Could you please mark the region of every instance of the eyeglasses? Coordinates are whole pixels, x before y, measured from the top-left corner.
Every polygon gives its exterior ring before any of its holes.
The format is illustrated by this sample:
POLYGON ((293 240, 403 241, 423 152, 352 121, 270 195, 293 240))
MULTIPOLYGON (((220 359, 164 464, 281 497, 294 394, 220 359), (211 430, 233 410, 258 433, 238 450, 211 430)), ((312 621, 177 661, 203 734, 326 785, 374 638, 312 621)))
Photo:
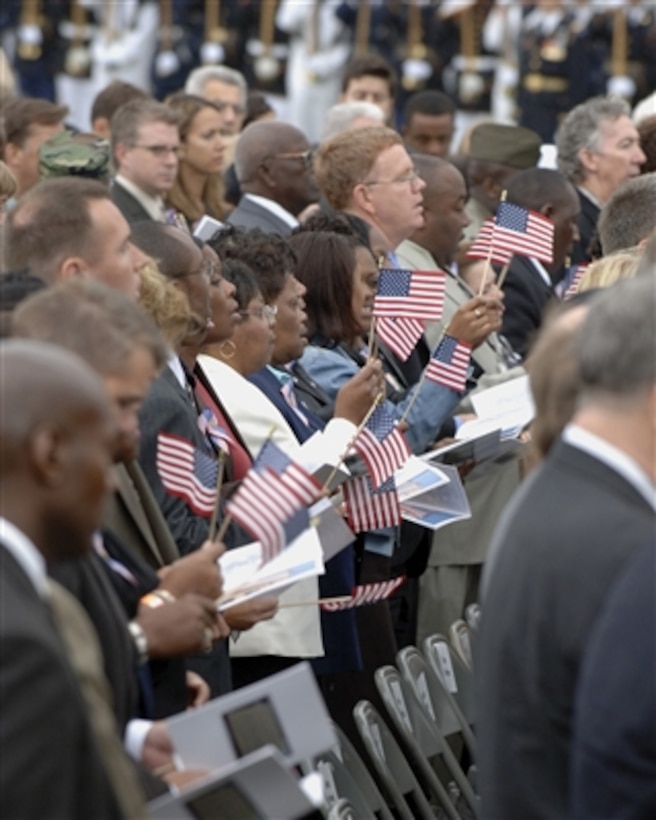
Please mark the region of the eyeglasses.
POLYGON ((149 152, 155 157, 159 159, 163 159, 172 153, 173 155, 177 157, 179 153, 179 146, 151 145, 134 144, 133 148, 140 148, 149 152))
POLYGON ((239 315, 244 318, 253 317, 264 319, 271 325, 275 322, 278 310, 277 305, 271 306, 265 305, 261 308, 259 308, 248 311, 239 311, 239 315))
POLYGON ((282 153, 271 155, 271 158, 276 159, 302 160, 303 163, 306 170, 312 169, 314 152, 312 149, 307 149, 306 151, 302 152, 282 153))
POLYGON ((219 282, 213 281, 213 279, 216 275, 216 265, 211 262, 204 262, 202 266, 196 270, 179 274, 178 274, 173 278, 182 279, 197 275, 201 275, 211 284, 219 284, 221 278, 219 275, 219 282))
POLYGON ((384 185, 393 184, 407 184, 414 185, 420 178, 416 169, 413 169, 412 171, 404 175, 391 180, 367 181, 360 183, 366 186, 384 185))
POLYGON ((239 104, 224 102, 217 100, 211 100, 212 104, 220 111, 228 109, 232 109, 235 115, 240 116, 246 113, 246 109, 244 105, 239 104))

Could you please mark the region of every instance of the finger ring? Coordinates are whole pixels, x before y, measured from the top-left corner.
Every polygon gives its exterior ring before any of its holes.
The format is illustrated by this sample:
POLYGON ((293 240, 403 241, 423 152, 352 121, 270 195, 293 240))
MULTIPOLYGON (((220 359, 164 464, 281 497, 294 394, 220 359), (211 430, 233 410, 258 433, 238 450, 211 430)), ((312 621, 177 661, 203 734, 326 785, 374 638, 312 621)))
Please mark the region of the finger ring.
POLYGON ((480 318, 482 314, 481 313, 480 309, 476 308, 474 312, 476 317, 476 318, 480 318))

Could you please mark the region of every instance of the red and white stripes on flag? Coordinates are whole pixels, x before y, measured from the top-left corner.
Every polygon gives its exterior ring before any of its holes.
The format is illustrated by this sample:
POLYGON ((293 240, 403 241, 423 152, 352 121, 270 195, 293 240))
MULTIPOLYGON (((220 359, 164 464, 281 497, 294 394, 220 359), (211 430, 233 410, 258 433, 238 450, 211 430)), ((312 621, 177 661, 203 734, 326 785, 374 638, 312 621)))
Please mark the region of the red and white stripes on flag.
POLYGON ((251 469, 241 483, 239 488, 226 504, 226 510, 232 518, 262 544, 263 564, 270 560, 282 551, 286 543, 284 528, 284 522, 290 519, 303 505, 296 496, 290 494, 288 487, 282 482, 279 475, 270 468, 265 468, 258 471, 251 469))
POLYGON ((217 467, 216 461, 196 448, 192 443, 181 437, 165 432, 159 432, 157 439, 156 466, 158 474, 166 491, 171 494, 184 500, 194 513, 206 517, 212 515, 217 499, 216 485, 217 467))
POLYGON ((552 220, 541 214, 502 200, 499 205, 496 213, 493 239, 494 247, 509 251, 513 253, 536 258, 546 264, 551 264, 553 260, 553 247, 555 227, 552 220))
POLYGON ((468 372, 470 364, 471 347, 468 343, 460 341, 450 336, 444 336, 440 342, 425 370, 426 379, 461 393, 465 391, 468 372))
POLYGON ((376 437, 369 429, 365 428, 360 432, 353 446, 365 462, 371 475, 373 488, 377 490, 397 469, 405 464, 411 454, 409 446, 402 432, 397 427, 380 441, 376 437))
POLYGON ((446 272, 439 270, 422 271, 393 268, 384 268, 379 271, 377 290, 373 308, 373 315, 378 318, 382 317, 433 320, 439 320, 443 312, 446 284, 446 272))
POLYGON ((401 523, 401 512, 393 476, 378 490, 372 489, 370 477, 365 475, 350 479, 342 485, 347 519, 352 530, 357 533, 363 531, 395 526, 401 523))
POLYGON ((583 263, 578 265, 571 279, 571 281, 563 295, 563 300, 566 301, 572 298, 578 291, 580 283, 590 263, 583 263))
POLYGON ((374 604, 387 599, 406 581, 406 576, 404 575, 385 581, 355 586, 352 590, 350 600, 337 601, 333 602, 320 602, 320 608, 325 611, 334 612, 370 604, 374 604))
POLYGON ((424 331, 423 323, 415 319, 382 317, 376 320, 375 331, 381 341, 388 346, 393 353, 402 361, 406 361, 415 348, 424 331))
POLYGON ((509 263, 512 258, 513 253, 502 248, 496 248, 492 241, 494 229, 494 218, 490 217, 484 221, 476 238, 470 246, 466 254, 466 258, 485 259, 490 258, 490 261, 503 266, 509 263))

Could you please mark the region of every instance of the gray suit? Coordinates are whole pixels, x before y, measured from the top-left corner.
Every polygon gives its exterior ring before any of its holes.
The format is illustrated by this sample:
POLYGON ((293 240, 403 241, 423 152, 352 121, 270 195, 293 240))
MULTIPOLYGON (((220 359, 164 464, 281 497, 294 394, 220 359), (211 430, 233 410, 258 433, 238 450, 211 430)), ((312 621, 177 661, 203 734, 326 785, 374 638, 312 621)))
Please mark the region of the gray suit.
POLYGON ((139 201, 119 183, 115 181, 112 185, 110 191, 110 195, 113 202, 119 209, 130 225, 145 221, 153 221, 152 217, 139 201))
MULTIPOLYGON (((461 616, 466 605, 477 600, 480 571, 486 556, 488 543, 501 511, 518 485, 520 478, 519 461, 515 458, 501 462, 487 463, 476 468, 465 478, 464 484, 472 512, 471 519, 453 524, 435 533, 426 569, 420 579, 417 642, 436 632, 446 633, 452 622, 461 616)), ((503 381, 524 374, 523 368, 508 368, 496 333, 492 335, 473 352, 472 356, 483 372, 481 379, 489 376, 491 380, 503 381)), ((444 328, 458 308, 473 296, 465 284, 447 272, 444 314, 440 322, 431 323, 425 336, 431 335, 431 343, 436 344, 444 328)), ((413 269, 431 270, 439 268, 431 254, 417 243, 407 240, 400 245, 396 252, 401 262, 413 269)), ((460 412, 471 412, 471 407, 463 402, 459 407, 460 412)))
POLYGON ((155 570, 178 559, 181 555, 138 461, 114 465, 113 473, 116 484, 116 491, 108 498, 103 519, 103 528, 111 531, 137 555, 155 570))
POLYGON ((619 473, 593 456, 561 441, 520 490, 497 532, 490 551, 492 563, 483 601, 483 616, 476 646, 477 724, 479 743, 479 779, 485 818, 552 820, 567 817, 573 702, 583 652, 600 607, 610 587, 634 552, 644 545, 654 546, 656 514, 645 498, 619 473))
POLYGON ((80 686, 69 663, 65 649, 48 606, 39 596, 22 568, 4 546, 0 545, 0 599, 3 603, 0 621, 0 700, 3 704, 0 725, 0 817, 39 820, 44 817, 65 820, 115 820, 123 816, 96 745, 80 686))
POLYGON ((233 226, 249 229, 258 228, 267 233, 272 233, 284 236, 291 234, 292 227, 267 208, 249 198, 248 195, 242 195, 238 205, 231 213, 226 221, 233 226))

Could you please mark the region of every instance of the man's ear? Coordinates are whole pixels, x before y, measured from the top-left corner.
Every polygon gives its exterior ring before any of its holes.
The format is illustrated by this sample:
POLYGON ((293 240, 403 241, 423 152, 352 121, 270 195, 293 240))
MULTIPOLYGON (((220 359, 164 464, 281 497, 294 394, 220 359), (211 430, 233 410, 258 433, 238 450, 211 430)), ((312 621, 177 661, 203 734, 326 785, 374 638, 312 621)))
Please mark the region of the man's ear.
POLYGON ((539 213, 551 219, 552 219, 556 209, 552 202, 547 202, 539 209, 539 213))
POLYGON ((116 167, 120 168, 127 154, 130 149, 126 144, 119 142, 115 145, 113 152, 113 157, 116 167))
POLYGON ((487 175, 482 182, 482 188, 485 195, 491 202, 496 202, 500 201, 501 195, 504 189, 503 185, 494 175, 487 175))
POLYGON ((598 154, 594 152, 589 148, 585 147, 580 149, 577 154, 577 156, 587 173, 596 173, 598 166, 598 154))
POLYGON ((75 256, 66 258, 60 263, 57 280, 61 281, 84 276, 88 270, 88 265, 81 257, 75 256))
POLYGON ((11 171, 20 166, 23 153, 23 149, 18 145, 10 142, 6 142, 4 150, 4 161, 11 171))
POLYGON ((351 197, 351 201, 355 209, 359 210, 369 215, 374 215, 376 211, 375 206, 370 194, 370 187, 362 183, 358 183, 353 189, 351 197))
POLYGON ((264 187, 271 189, 277 188, 277 181, 273 172, 271 163, 265 158, 258 167, 256 171, 255 178, 258 183, 264 187))
POLYGON ((45 486, 52 488, 58 486, 62 483, 64 472, 63 468, 65 459, 64 452, 65 443, 64 436, 52 426, 43 426, 32 433, 27 444, 27 456, 31 469, 40 482, 45 486))

